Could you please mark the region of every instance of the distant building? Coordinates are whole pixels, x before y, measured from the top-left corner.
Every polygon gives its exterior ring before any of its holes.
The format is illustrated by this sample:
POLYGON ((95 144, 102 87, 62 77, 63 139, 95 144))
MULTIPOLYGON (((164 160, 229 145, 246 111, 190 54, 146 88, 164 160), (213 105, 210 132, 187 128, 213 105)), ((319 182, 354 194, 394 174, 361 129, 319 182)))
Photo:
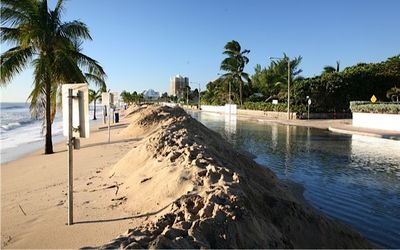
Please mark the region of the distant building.
POLYGON ((146 100, 155 100, 159 99, 160 95, 160 93, 155 91, 152 89, 148 89, 143 92, 143 95, 146 100))
POLYGON ((188 77, 184 77, 178 74, 178 75, 171 77, 170 82, 170 95, 176 96, 179 98, 180 98, 184 96, 186 92, 186 87, 189 86, 189 79, 188 77))

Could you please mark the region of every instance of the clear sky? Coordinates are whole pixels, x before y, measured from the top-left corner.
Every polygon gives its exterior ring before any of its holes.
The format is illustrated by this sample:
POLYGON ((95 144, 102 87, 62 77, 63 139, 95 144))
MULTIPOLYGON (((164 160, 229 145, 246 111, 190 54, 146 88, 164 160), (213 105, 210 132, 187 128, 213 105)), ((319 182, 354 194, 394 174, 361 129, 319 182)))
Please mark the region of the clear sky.
MULTIPOLYGON (((168 91, 170 77, 179 73, 189 77, 193 90, 200 82, 203 89, 207 82, 218 77, 220 61, 224 58, 222 54, 224 45, 231 40, 238 40, 244 49, 250 49, 250 61, 245 70, 253 74, 255 64, 268 65, 270 56, 282 56, 283 51, 291 57, 302 55, 303 59, 301 66, 305 77, 319 74, 325 65, 335 65, 336 60, 340 60, 342 68, 361 62, 378 62, 400 53, 400 0, 337 0, 333 1, 313 0, 275 0, 204 0, 200 1, 190 0, 68 0, 65 5, 64 21, 78 19, 86 23, 90 29, 93 40, 84 44, 84 53, 99 61, 108 75, 107 84, 112 91, 142 91, 149 88, 162 92, 168 91)), ((31 89, 32 81, 32 69, 27 69, 5 88, 1 88, 2 101, 25 101, 31 89)), ((7 48, 3 43, 1 49, 2 53, 7 48)))

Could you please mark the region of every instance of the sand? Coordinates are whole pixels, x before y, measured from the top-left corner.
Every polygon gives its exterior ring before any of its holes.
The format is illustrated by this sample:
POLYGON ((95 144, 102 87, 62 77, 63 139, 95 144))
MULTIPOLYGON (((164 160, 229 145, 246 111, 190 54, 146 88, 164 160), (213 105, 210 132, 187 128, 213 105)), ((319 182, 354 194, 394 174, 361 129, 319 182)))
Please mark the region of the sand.
POLYGON ((150 106, 133 106, 124 112, 123 122, 129 123, 128 127, 113 129, 113 144, 106 144, 106 130, 92 133, 91 138, 82 142, 83 148, 75 152, 76 171, 75 216, 78 223, 72 226, 64 225, 66 221, 66 158, 65 145, 56 145, 57 154, 46 156, 37 153, 2 166, 2 246, 8 248, 161 248, 367 248, 374 246, 349 227, 327 218, 306 204, 300 195, 284 184, 269 170, 258 165, 246 154, 239 153, 218 134, 208 129, 178 108, 150 106))
POLYGON ((81 140, 82 149, 74 151, 74 220, 79 223, 71 226, 66 226, 67 218, 66 196, 67 184, 67 155, 65 142, 55 145, 55 154, 49 155, 43 155, 41 150, 18 160, 1 165, 1 248, 78 248, 85 245, 93 245, 104 244, 130 227, 133 219, 125 219, 132 215, 124 210, 116 199, 116 188, 106 188, 114 185, 117 180, 109 178, 108 173, 110 168, 137 143, 140 138, 122 138, 115 136, 119 129, 111 130, 111 144, 108 144, 108 130, 96 130, 92 132, 90 138, 81 140))

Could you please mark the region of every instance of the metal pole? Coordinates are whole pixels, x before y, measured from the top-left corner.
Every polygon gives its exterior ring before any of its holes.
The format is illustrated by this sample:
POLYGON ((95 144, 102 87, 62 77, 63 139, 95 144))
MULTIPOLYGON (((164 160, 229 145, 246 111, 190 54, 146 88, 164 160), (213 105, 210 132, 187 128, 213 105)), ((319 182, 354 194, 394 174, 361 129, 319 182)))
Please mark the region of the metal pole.
POLYGON ((73 147, 74 139, 72 135, 73 135, 73 123, 72 125, 73 119, 72 107, 73 103, 73 90, 69 88, 68 93, 68 112, 69 114, 68 119, 69 123, 68 140, 67 146, 68 148, 68 225, 72 225, 73 223, 73 147))
POLYGON ((288 111, 287 109, 288 115, 287 113, 288 119, 289 121, 290 117, 290 71, 291 73, 290 65, 290 61, 289 57, 287 58, 288 62, 288 109, 287 107, 288 111))
POLYGON ((201 87, 199 82, 199 102, 198 107, 200 111, 201 108, 201 87))
POLYGON ((309 116, 310 104, 308 104, 308 119, 309 121, 309 116))
POLYGON ((109 101, 108 110, 108 143, 110 143, 110 122, 111 118, 110 115, 111 117, 110 103, 109 101))

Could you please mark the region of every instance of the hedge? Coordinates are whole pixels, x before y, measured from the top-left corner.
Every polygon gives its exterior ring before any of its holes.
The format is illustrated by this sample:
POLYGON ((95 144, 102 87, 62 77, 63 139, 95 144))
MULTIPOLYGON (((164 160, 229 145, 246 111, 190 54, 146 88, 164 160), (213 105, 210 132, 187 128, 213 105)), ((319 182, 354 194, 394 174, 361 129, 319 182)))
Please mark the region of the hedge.
MULTIPOLYGON (((283 112, 287 112, 287 105, 288 104, 284 103, 273 104, 269 102, 244 102, 242 106, 239 108, 244 109, 253 110, 270 111, 283 112)), ((291 112, 303 113, 307 110, 305 105, 291 105, 290 110, 291 108, 291 112)))
POLYGON ((396 114, 400 114, 400 104, 392 103, 372 103, 368 102, 352 101, 354 102, 350 102, 350 108, 352 112, 371 113, 377 113, 396 114))

